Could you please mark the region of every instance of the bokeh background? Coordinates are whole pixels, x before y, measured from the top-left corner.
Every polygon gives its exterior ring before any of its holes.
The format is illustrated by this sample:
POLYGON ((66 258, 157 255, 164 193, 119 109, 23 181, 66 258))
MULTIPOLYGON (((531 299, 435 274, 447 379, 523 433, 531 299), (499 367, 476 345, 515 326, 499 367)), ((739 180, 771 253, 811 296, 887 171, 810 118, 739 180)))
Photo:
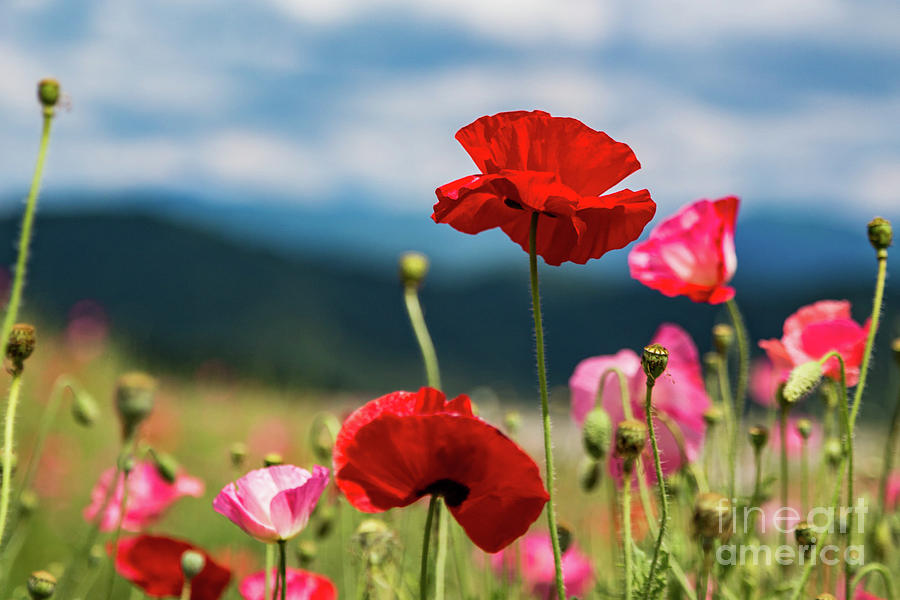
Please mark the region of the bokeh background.
MULTIPOLYGON (((534 387, 526 256, 499 231, 468 237, 429 220, 435 187, 475 170, 452 134, 476 117, 504 110, 538 108, 579 119, 631 145, 644 167, 622 185, 650 188, 661 218, 694 199, 739 194, 737 295, 754 339, 779 336, 784 318, 801 305, 823 298, 850 298, 860 321, 868 315, 875 263, 864 224, 876 214, 900 221, 900 4, 893 0, 764 0, 752 3, 559 0, 256 0, 2 0, 0 18, 0 265, 9 265, 37 145, 39 118, 33 84, 44 75, 57 76, 69 97, 54 126, 26 297, 28 316, 84 348, 117 348, 137 367, 295 388, 376 392, 415 387, 422 379, 417 351, 403 311, 395 264, 401 250, 423 250, 434 264, 422 296, 451 393, 487 386, 509 396, 531 395, 534 387)), ((676 321, 690 329, 702 350, 709 347, 709 329, 723 312, 685 299, 667 299, 627 278, 626 251, 616 251, 587 266, 543 269, 551 383, 563 386, 576 363, 586 356, 645 345, 660 322, 676 321)), ((882 348, 900 332, 897 261, 891 261, 886 320, 878 341, 882 348)), ((885 383, 892 369, 875 368, 876 382, 885 383)))

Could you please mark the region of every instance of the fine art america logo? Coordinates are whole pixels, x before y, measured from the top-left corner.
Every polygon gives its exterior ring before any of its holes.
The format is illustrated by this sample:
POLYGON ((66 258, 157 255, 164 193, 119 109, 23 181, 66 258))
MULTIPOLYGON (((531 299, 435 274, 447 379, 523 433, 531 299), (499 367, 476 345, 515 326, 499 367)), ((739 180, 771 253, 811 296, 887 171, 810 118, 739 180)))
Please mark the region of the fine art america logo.
POLYGON ((724 497, 719 507, 719 523, 720 539, 730 540, 742 525, 744 535, 738 543, 724 542, 716 550, 716 561, 722 565, 783 565, 817 563, 833 566, 841 562, 859 566, 865 563, 863 544, 837 545, 837 536, 846 536, 852 518, 852 529, 856 534, 853 539, 861 540, 865 530, 865 518, 868 508, 863 498, 858 498, 855 506, 845 507, 814 507, 805 515, 792 507, 780 507, 773 510, 755 507, 732 508, 724 497), (760 543, 747 534, 753 528, 761 535, 774 531, 779 534, 786 543, 775 545, 760 543))

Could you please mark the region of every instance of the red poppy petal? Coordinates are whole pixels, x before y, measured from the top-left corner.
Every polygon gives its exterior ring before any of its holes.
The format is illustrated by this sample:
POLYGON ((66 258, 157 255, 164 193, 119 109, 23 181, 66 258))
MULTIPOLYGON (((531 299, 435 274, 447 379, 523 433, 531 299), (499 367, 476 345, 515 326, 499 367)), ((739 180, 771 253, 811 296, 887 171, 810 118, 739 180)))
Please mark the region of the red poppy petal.
POLYGON ((553 172, 559 174, 560 180, 580 194, 590 196, 600 195, 638 169, 640 165, 633 152, 626 144, 617 142, 604 133, 594 130, 574 118, 554 117, 543 111, 514 111, 480 118, 457 132, 456 137, 484 173, 496 173, 503 169, 553 172))
POLYGON ((499 430, 475 417, 446 414, 401 417, 385 414, 359 429, 352 442, 344 448, 347 464, 337 472, 336 480, 342 489, 347 481, 362 488, 370 505, 382 510, 408 505, 428 493, 444 493, 447 504, 474 543, 486 551, 495 552, 522 534, 539 515, 548 497, 535 462, 499 430))
POLYGON ((599 258, 608 251, 624 247, 639 237, 644 228, 654 216, 656 209, 656 204, 651 198, 648 190, 633 191, 628 189, 596 198, 581 198, 576 215, 584 221, 586 233, 580 237, 566 260, 582 264, 593 258, 599 258))

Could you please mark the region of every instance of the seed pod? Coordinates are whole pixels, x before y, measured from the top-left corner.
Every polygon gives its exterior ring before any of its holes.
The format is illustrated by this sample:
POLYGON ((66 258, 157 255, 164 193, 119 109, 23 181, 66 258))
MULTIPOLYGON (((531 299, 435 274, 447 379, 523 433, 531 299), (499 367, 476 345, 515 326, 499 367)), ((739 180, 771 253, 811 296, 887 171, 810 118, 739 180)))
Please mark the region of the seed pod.
POLYGON ((817 542, 816 533, 808 523, 804 521, 797 524, 794 531, 797 544, 802 547, 810 547, 815 546, 817 542))
POLYGON ((182 572, 187 580, 191 580, 200 573, 204 569, 206 562, 205 556, 201 553, 193 550, 186 550, 181 556, 181 566, 182 572))
POLYGON ((890 222, 885 218, 877 217, 868 223, 868 234, 869 240, 873 247, 878 251, 886 251, 888 247, 892 244, 892 227, 890 222))
POLYGON ((123 375, 118 379, 115 392, 115 400, 118 413, 122 426, 124 439, 131 439, 140 423, 150 414, 154 405, 154 397, 157 385, 156 380, 143 372, 131 372, 123 375))
POLYGON ((692 522, 695 535, 702 540, 720 539, 725 540, 731 535, 732 523, 732 504, 724 495, 712 492, 707 492, 698 495, 695 504, 692 522))
POLYGON ((52 108, 58 103, 60 96, 60 86, 57 80, 52 78, 46 78, 38 81, 37 92, 37 96, 41 104, 46 108, 52 108))
POLYGON ((24 367, 24 363, 32 354, 35 348, 36 342, 36 335, 35 328, 28 324, 20 323, 13 326, 9 334, 6 355, 11 364, 9 371, 13 374, 20 374, 24 367))
POLYGON ((762 425, 757 425, 749 428, 749 438, 754 450, 758 452, 762 450, 768 442, 769 434, 768 428, 762 425))
POLYGON ((410 285, 419 286, 424 279, 429 269, 429 261, 426 255, 419 252, 411 251, 402 254, 399 261, 400 277, 404 285, 410 285))
POLYGON ((619 423, 616 430, 615 447, 615 451, 617 456, 626 460, 633 460, 637 458, 644 449, 647 439, 647 427, 642 422, 632 419, 628 419, 619 423))
POLYGON ((648 384, 653 385, 660 375, 665 371, 668 361, 668 350, 661 345, 654 343, 644 348, 642 356, 642 367, 648 379, 648 384))
POLYGON ((724 324, 718 324, 713 327, 712 334, 714 347, 720 356, 725 357, 733 344, 735 337, 735 332, 732 326, 722 323, 724 324))
POLYGON ((584 447, 588 455, 595 460, 603 460, 607 455, 611 440, 612 426, 611 420, 609 415, 603 408, 598 406, 590 411, 585 419, 582 432, 582 438, 584 447))
POLYGON ((29 576, 27 584, 28 593, 33 600, 44 600, 52 597, 55 591, 57 580, 52 574, 46 571, 36 571, 29 576))

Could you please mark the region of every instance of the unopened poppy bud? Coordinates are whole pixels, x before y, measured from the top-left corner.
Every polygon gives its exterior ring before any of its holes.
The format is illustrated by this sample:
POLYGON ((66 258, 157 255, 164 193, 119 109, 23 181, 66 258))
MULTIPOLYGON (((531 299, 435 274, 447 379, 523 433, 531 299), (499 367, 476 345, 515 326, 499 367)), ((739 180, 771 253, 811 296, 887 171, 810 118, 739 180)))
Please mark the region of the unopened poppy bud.
POLYGON ((180 465, 176 458, 170 454, 153 451, 152 456, 155 468, 161 477, 171 484, 175 482, 180 465))
POLYGON ((812 432, 812 424, 809 419, 803 418, 797 421, 795 426, 797 431, 804 440, 808 440, 812 432))
POLYGON ((83 390, 73 388, 71 388, 73 395, 73 401, 71 407, 71 413, 74 420, 79 424, 86 427, 92 426, 98 417, 99 411, 98 405, 92 396, 83 390))
POLYGON ((157 386, 155 378, 141 372, 131 372, 120 376, 116 384, 115 397, 116 407, 122 426, 124 439, 131 439, 140 423, 150 414, 154 405, 154 396, 157 386))
POLYGON ((769 436, 769 431, 767 427, 760 425, 749 427, 749 439, 754 449, 758 452, 762 450, 767 444, 769 436))
POLYGON ((13 326, 10 332, 6 351, 6 355, 11 364, 10 372, 14 374, 21 373, 24 367, 24 363, 32 354, 35 348, 36 342, 36 336, 35 329, 32 325, 21 323, 13 326))
POLYGON ((823 593, 816 596, 815 600, 836 600, 835 596, 829 593, 823 593))
POLYGON ((732 523, 732 511, 731 502, 723 495, 712 492, 698 494, 695 504, 692 522, 695 533, 699 538, 709 540, 717 538, 725 540, 730 536, 732 523))
POLYGON ((387 562, 391 557, 395 544, 395 537, 393 533, 384 522, 378 519, 365 519, 358 526, 352 539, 353 545, 368 565, 375 566, 387 562))
POLYGON ((504 418, 504 427, 511 436, 515 436, 518 432, 520 430, 522 421, 521 415, 517 410, 512 410, 507 412, 504 418))
POLYGON ((119 458, 119 468, 126 476, 130 474, 134 469, 135 465, 135 461, 134 456, 129 454, 130 455, 124 455, 119 458))
POLYGON ((668 361, 668 350, 661 345, 654 343, 644 348, 642 356, 642 366, 648 380, 648 385, 653 385, 658 377, 665 371, 668 361))
POLYGON ((182 572, 186 580, 191 580, 196 576, 204 569, 206 562, 205 556, 201 553, 193 550, 188 550, 181 554, 181 566, 182 572))
POLYGON ((27 587, 29 595, 33 600, 43 600, 52 597, 55 591, 57 580, 52 574, 46 571, 35 571, 28 577, 27 587))
POLYGON ((60 96, 60 86, 58 80, 51 78, 46 78, 38 81, 37 92, 37 96, 41 104, 46 108, 52 108, 58 103, 60 96))
POLYGON ((603 408, 598 406, 590 411, 585 419, 582 432, 582 439, 585 450, 590 457, 598 461, 604 459, 608 452, 610 445, 612 433, 612 423, 609 415, 603 408))
POLYGON ((714 352, 705 352, 702 358, 704 371, 708 376, 715 376, 717 373, 720 357, 714 352))
POLYGON ((326 503, 319 503, 314 512, 317 522, 315 530, 315 534, 318 539, 326 538, 332 532, 336 516, 336 510, 333 505, 326 503))
POLYGON ((708 427, 713 427, 719 423, 723 420, 724 416, 723 412, 721 408, 717 406, 712 406, 703 413, 703 417, 704 421, 708 427))
POLYGON ((616 430, 615 445, 616 455, 626 460, 632 460, 638 457, 643 450, 645 446, 647 438, 647 429, 645 424, 632 418, 619 423, 616 430))
POLYGON ((892 343, 892 352, 896 363, 900 366, 900 338, 895 338, 892 343))
POLYGON ((317 544, 311 540, 301 540, 296 547, 297 558, 302 568, 307 568, 311 566, 317 556, 318 550, 317 544))
POLYGON ((712 331, 713 343, 717 351, 720 356, 726 356, 728 352, 733 344, 735 337, 735 333, 732 326, 723 323, 715 325, 712 331))
POLYGON ((569 548, 573 540, 573 535, 570 529, 563 525, 557 525, 557 537, 559 542, 561 554, 564 554, 569 548))
POLYGON ((839 440, 835 438, 828 439, 824 446, 824 452, 826 460, 831 467, 837 467, 840 463, 843 457, 843 449, 839 440))
POLYGON ((263 461, 264 467, 268 467, 280 465, 284 463, 284 460, 281 454, 276 452, 270 452, 264 456, 263 461))
POLYGON ((22 491, 19 500, 20 513, 23 517, 27 517, 34 513, 38 506, 39 500, 37 495, 34 491, 27 489, 22 491))
POLYGON ((816 534, 812 527, 806 522, 801 522, 796 525, 794 533, 797 544, 802 547, 805 546, 807 547, 814 546, 817 542, 816 534))
POLYGON ((243 464, 246 458, 248 450, 245 444, 241 442, 236 442, 230 446, 230 457, 233 467, 240 468, 243 464))
POLYGON ((419 286, 424 279, 429 269, 429 260, 423 253, 411 251, 402 254, 399 261, 400 275, 402 281, 404 285, 412 285, 419 286))
POLYGON ((602 467, 601 463, 593 459, 588 458, 582 461, 579 467, 579 484, 582 490, 586 493, 594 491, 602 479, 602 467))
POLYGON ((106 556, 102 546, 98 544, 94 544, 90 549, 88 555, 88 565, 93 568, 101 564, 101 562, 105 560, 106 556))
POLYGON ((886 251, 888 247, 892 244, 892 227, 890 222, 885 218, 877 217, 868 223, 868 235, 871 245, 878 251, 886 251))
POLYGON ((818 361, 810 361, 799 365, 792 370, 784 387, 782 393, 782 398, 785 403, 791 405, 797 402, 815 389, 821 381, 823 377, 822 364, 818 361))

